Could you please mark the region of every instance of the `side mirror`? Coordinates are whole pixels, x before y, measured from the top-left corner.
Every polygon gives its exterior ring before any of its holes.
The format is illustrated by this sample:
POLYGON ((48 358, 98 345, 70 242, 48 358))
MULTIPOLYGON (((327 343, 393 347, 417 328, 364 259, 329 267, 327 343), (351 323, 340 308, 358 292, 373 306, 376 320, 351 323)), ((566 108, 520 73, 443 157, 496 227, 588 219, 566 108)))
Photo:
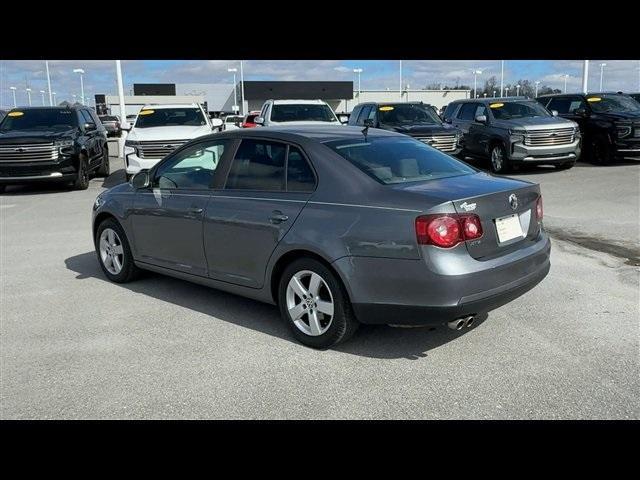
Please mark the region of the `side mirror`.
POLYGON ((479 123, 485 124, 487 123, 487 119, 486 115, 479 115, 475 117, 475 121, 479 123))
POLYGON ((211 119, 212 129, 217 129, 221 127, 222 127, 223 123, 222 119, 218 118, 213 118, 211 119))
POLYGON ((91 123, 84 123, 83 125, 83 129, 86 131, 93 131, 97 129, 97 127, 95 124, 91 123))
POLYGON ((254 122, 255 124, 260 125, 264 125, 264 118, 262 117, 255 117, 254 122))
POLYGON ((347 124, 349 120, 349 117, 346 115, 339 115, 338 118, 339 122, 343 124, 347 124))
POLYGON ((588 115, 588 113, 586 109, 584 108, 579 108, 573 111, 574 114, 583 117, 587 117, 588 115))
POLYGON ((558 115, 558 111, 556 110, 551 110, 551 112, 552 116, 557 117, 558 115))
POLYGON ((148 170, 141 170, 132 177, 130 181, 131 184, 134 188, 139 189, 147 188, 150 184, 150 179, 148 170))

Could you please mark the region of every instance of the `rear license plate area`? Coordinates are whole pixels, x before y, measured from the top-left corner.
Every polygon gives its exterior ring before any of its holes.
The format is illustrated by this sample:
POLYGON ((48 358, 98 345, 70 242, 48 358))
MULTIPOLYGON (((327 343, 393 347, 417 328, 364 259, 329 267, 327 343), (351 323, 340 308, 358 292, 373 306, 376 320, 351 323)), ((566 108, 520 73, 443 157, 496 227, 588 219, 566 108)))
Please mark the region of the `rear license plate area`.
POLYGON ((494 220, 496 228, 499 243, 503 243, 520 238, 525 238, 518 214, 513 214, 508 216, 497 218, 494 220))

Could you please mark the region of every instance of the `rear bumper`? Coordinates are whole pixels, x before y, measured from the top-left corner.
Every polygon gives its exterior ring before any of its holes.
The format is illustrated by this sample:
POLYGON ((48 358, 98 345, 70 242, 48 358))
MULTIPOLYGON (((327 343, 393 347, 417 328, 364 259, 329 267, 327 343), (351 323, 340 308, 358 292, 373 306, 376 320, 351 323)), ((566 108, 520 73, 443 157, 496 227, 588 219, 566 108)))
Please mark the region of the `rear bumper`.
POLYGON ((501 306, 524 294, 545 278, 550 268, 550 240, 543 232, 535 243, 494 261, 480 262, 469 257, 469 270, 465 273, 456 268, 450 275, 435 271, 423 260, 401 260, 360 257, 345 257, 333 263, 346 282, 355 313, 360 322, 371 324, 438 325, 462 316, 485 313, 501 306))

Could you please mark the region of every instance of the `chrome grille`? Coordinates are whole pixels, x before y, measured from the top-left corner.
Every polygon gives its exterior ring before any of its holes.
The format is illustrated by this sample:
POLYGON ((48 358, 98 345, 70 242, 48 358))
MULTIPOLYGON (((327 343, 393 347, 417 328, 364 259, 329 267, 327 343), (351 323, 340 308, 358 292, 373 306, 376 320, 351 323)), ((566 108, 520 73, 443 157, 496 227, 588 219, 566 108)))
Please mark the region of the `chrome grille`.
POLYGON ((573 142, 575 138, 575 129, 571 127, 569 128, 537 130, 527 131, 525 134, 524 144, 531 146, 548 146, 569 144, 573 142))
POLYGON ((44 143, 40 144, 30 144, 0 145, 0 162, 21 162, 44 161, 54 161, 58 159, 58 148, 52 143, 44 143))
POLYGON ((168 155, 183 144, 187 142, 187 140, 169 140, 165 141, 140 141, 138 148, 139 157, 147 159, 161 159, 168 155))
POLYGON ((415 136, 414 138, 435 148, 444 152, 451 152, 456 150, 456 135, 452 135, 446 134, 448 135, 415 136))

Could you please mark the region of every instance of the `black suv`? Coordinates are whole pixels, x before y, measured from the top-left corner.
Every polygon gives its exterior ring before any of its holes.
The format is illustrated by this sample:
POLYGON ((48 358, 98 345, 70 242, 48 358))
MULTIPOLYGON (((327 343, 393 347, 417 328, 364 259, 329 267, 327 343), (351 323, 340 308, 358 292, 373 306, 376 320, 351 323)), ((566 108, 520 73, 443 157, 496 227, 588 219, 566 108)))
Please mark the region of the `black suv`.
POLYGON ((443 123, 432 106, 421 102, 404 102, 402 103, 366 103, 358 104, 353 110, 349 118, 348 125, 355 126, 365 126, 365 119, 370 121, 366 123, 374 128, 390 130, 411 136, 443 152, 456 156, 461 150, 461 131, 454 127, 443 123))
POLYGON ((9 184, 21 184, 39 181, 71 181, 76 189, 84 190, 88 187, 90 174, 95 173, 101 176, 109 176, 109 161, 106 130, 95 113, 91 109, 84 107, 24 107, 10 110, 0 124, 0 193, 9 184))
POLYGON ((548 109, 557 111, 560 116, 570 119, 578 123, 583 137, 583 148, 586 158, 597 164, 606 164, 617 158, 640 159, 640 104, 628 95, 620 93, 590 93, 588 94, 562 94, 541 96, 536 99, 548 109))

